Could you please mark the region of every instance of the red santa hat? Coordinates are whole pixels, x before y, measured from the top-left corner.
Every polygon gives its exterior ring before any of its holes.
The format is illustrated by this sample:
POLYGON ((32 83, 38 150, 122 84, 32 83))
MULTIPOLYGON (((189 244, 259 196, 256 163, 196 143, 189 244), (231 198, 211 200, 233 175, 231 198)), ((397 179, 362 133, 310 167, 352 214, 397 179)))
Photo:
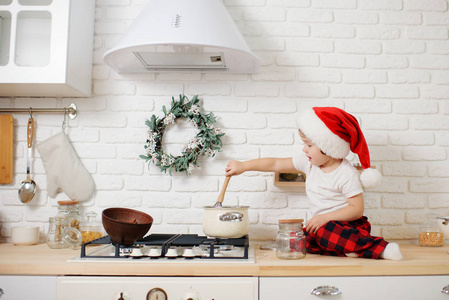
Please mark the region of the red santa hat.
POLYGON ((363 134, 355 117, 341 109, 334 107, 315 107, 302 113, 298 121, 299 128, 303 134, 319 147, 325 154, 338 159, 346 158, 350 151, 358 155, 361 166, 364 170, 360 178, 362 185, 368 188, 376 186, 380 183, 381 175, 379 171, 371 169, 369 152, 367 144, 363 134))

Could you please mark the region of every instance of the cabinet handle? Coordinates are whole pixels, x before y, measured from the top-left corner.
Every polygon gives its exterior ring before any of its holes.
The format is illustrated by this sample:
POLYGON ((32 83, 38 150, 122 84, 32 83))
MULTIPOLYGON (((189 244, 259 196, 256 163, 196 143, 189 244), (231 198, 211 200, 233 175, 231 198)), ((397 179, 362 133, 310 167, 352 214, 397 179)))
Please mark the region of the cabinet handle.
POLYGON ((311 294, 317 296, 336 296, 342 294, 342 293, 338 287, 333 286, 329 286, 325 285, 327 286, 319 286, 315 288, 311 291, 311 294))
POLYGON ((441 292, 445 294, 449 294, 449 285, 444 286, 441 291, 441 292))
POLYGON ((4 291, 1 287, 0 290, 0 296, 4 294, 4 291))

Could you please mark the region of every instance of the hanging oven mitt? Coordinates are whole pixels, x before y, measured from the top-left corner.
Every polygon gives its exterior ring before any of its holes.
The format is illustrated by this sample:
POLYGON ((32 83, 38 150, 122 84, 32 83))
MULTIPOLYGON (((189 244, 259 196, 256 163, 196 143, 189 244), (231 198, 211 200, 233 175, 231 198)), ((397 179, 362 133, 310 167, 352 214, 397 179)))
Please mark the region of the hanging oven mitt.
POLYGON ((92 196, 95 189, 95 185, 92 176, 81 162, 68 138, 64 132, 61 132, 36 145, 36 147, 42 159, 47 176, 47 192, 50 197, 55 198, 58 193, 62 190, 71 200, 84 201, 89 200, 92 196))

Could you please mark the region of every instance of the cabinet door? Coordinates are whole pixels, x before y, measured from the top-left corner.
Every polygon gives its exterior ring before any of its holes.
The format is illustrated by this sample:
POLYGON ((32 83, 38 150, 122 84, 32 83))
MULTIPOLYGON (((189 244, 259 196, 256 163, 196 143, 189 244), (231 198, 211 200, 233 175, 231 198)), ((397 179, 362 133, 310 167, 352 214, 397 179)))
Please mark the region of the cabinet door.
POLYGON ((92 88, 92 53, 94 36, 95 0, 18 0, 10 1, 0 0, 0 96, 25 96, 90 97, 92 88))
POLYGON ((0 295, 0 300, 26 300, 30 299, 37 300, 56 300, 56 276, 0 276, 0 288, 3 294, 0 295))
POLYGON ((324 297, 313 295, 311 291, 321 286, 333 286, 337 290, 342 293, 334 296, 323 296, 327 299, 344 300, 414 300, 412 299, 420 300, 426 299, 439 300, 449 300, 449 295, 441 292, 444 287, 449 284, 449 276, 370 276, 366 277, 266 277, 260 278, 259 285, 259 292, 260 300, 296 300, 319 299, 324 297))

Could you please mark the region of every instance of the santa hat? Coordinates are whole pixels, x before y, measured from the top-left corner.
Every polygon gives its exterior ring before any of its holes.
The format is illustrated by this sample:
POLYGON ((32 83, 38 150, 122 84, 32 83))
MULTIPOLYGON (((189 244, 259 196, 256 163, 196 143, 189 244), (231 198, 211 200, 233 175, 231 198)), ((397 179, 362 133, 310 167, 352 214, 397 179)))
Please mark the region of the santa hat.
POLYGON ((334 158, 341 159, 346 157, 350 151, 358 155, 361 166, 364 170, 360 177, 363 186, 368 188, 376 186, 380 183, 381 175, 379 171, 371 169, 369 152, 367 144, 363 134, 355 117, 341 109, 334 107, 315 107, 302 113, 298 121, 299 128, 303 134, 319 147, 325 154, 334 158))

